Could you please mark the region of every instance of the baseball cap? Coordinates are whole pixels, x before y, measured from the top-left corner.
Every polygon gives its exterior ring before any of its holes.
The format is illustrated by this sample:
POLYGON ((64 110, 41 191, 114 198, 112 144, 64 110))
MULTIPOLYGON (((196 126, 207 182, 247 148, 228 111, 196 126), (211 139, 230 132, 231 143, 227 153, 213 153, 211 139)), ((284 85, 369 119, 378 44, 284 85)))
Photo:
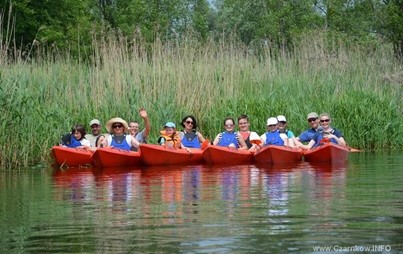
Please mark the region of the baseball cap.
POLYGON ((267 119, 267 126, 270 125, 276 125, 278 122, 277 118, 273 117, 271 117, 267 119))
POLYGON ((319 117, 317 113, 316 112, 312 112, 307 115, 307 119, 314 118, 318 118, 319 117))
POLYGON ((98 119, 94 119, 90 121, 90 126, 95 125, 93 124, 100 125, 101 125, 100 121, 98 119))
POLYGON ((285 116, 283 115, 279 115, 278 117, 277 115, 277 120, 280 121, 285 121, 286 122, 287 121, 285 116))
POLYGON ((176 125, 172 122, 167 122, 164 127, 175 128, 176 128, 176 125))

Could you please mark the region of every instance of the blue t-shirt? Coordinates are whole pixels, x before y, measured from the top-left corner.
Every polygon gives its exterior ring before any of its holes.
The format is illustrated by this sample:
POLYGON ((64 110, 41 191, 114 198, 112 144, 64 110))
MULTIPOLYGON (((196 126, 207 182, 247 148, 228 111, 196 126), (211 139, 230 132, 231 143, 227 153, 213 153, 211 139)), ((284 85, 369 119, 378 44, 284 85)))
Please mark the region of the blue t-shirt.
POLYGON ((300 134, 298 138, 299 138, 300 142, 308 142, 313 139, 314 139, 316 133, 321 129, 317 128, 319 129, 316 129, 311 128, 307 130, 300 134))

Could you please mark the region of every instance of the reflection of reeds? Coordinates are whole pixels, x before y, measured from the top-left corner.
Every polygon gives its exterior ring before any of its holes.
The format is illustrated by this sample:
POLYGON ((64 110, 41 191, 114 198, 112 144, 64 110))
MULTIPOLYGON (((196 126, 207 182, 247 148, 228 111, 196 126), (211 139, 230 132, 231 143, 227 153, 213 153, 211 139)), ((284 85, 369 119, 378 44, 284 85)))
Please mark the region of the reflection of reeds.
POLYGON ((190 38, 179 42, 162 43, 157 40, 152 46, 136 41, 127 42, 123 39, 94 40, 91 60, 86 63, 73 60, 72 56, 55 58, 45 55, 34 61, 9 61, 4 56, 8 54, 1 48, 0 92, 1 106, 0 121, 1 125, 0 148, 1 165, 26 165, 33 162, 46 161, 50 147, 57 142, 60 135, 76 123, 87 123, 93 118, 99 118, 104 124, 110 117, 119 116, 128 120, 139 119, 137 109, 144 106, 148 111, 152 127, 150 142, 156 141, 159 130, 166 121, 175 121, 178 125, 184 115, 193 113, 199 121, 200 130, 211 140, 221 129, 223 119, 227 116, 236 117, 242 113, 250 115, 253 129, 260 134, 264 132, 267 117, 282 114, 286 115, 290 127, 297 135, 307 126, 305 116, 309 111, 330 112, 337 127, 343 130, 349 145, 364 148, 397 148, 402 146, 402 119, 400 110, 401 86, 397 84, 389 86, 383 78, 385 73, 395 73, 400 66, 382 49, 368 54, 358 49, 347 49, 341 46, 329 53, 324 50, 325 41, 319 36, 301 42, 301 46, 295 49, 293 53, 280 55, 275 58, 270 57, 270 49, 264 49, 258 58, 245 47, 234 42, 200 44, 190 38))

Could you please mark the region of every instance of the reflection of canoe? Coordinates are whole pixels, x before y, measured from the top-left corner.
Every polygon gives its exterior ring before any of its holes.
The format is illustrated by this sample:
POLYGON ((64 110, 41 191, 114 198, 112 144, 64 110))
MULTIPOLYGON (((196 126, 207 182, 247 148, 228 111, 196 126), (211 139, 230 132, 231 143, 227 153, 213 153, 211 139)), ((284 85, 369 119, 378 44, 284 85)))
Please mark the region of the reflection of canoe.
POLYGON ((287 164, 294 163, 298 162, 302 160, 302 154, 300 149, 296 149, 282 146, 274 146, 270 145, 263 148, 263 149, 256 153, 254 157, 256 162, 261 163, 265 163, 270 164, 268 163, 279 164, 287 164))
POLYGON ((327 143, 322 145, 306 151, 304 151, 304 159, 305 161, 314 162, 330 162, 334 163, 343 162, 347 160, 349 152, 349 148, 345 147, 332 143, 327 143))
POLYGON ((71 148, 59 146, 53 146, 52 149, 52 155, 56 162, 57 166, 62 167, 66 166, 71 167, 73 167, 88 166, 92 164, 92 159, 91 157, 93 153, 94 152, 79 148, 71 148))
POLYGON ((246 150, 243 150, 231 149, 227 147, 222 147, 218 146, 210 145, 203 152, 203 158, 207 163, 212 164, 248 164, 252 161, 253 157, 253 153, 250 152, 246 150))
POLYGON ((139 152, 129 151, 119 149, 111 147, 105 148, 98 148, 94 153, 92 157, 94 162, 95 166, 107 168, 108 167, 120 167, 135 166, 141 164, 141 158, 139 152))
POLYGON ((141 144, 140 147, 141 156, 142 160, 145 165, 155 165, 153 166, 162 165, 173 165, 194 164, 198 164, 203 162, 202 151, 201 149, 190 149, 189 148, 190 152, 184 149, 179 149, 167 148, 163 146, 158 145, 146 144, 141 144))

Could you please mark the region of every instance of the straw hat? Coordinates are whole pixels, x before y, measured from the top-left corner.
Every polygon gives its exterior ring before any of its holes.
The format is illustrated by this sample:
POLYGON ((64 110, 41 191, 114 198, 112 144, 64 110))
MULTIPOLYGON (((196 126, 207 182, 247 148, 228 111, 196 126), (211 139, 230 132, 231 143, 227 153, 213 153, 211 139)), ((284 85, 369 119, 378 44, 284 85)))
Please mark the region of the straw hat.
POLYGON ((124 132, 127 133, 129 129, 128 124, 126 121, 121 118, 117 117, 110 119, 106 124, 106 128, 109 133, 112 133, 113 129, 112 130, 112 125, 115 123, 121 123, 124 127, 124 132))

